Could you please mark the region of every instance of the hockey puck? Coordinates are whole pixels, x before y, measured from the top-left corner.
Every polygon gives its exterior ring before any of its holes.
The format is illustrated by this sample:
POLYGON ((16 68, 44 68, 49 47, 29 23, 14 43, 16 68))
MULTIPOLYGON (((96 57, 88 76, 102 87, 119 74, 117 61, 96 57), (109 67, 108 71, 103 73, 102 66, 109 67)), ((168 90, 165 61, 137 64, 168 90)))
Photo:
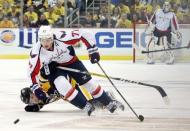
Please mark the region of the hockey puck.
POLYGON ((18 119, 17 118, 14 122, 14 124, 16 124, 21 120, 18 119))
POLYGON ((141 115, 139 115, 139 120, 142 122, 144 119, 145 118, 141 115))

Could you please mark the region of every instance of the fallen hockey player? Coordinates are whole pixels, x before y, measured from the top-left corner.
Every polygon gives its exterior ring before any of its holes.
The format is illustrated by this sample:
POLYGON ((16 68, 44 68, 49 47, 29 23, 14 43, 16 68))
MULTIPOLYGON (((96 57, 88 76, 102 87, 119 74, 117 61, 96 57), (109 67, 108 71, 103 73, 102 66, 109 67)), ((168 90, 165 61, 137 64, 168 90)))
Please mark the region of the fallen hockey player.
MULTIPOLYGON (((44 79, 41 75, 39 78, 39 83, 40 87, 42 90, 46 95, 48 99, 49 100, 45 102, 37 98, 30 88, 31 87, 28 87, 21 89, 21 93, 20 95, 21 101, 28 105, 25 106, 25 111, 28 112, 37 112, 46 105, 59 100, 63 100, 68 101, 63 97, 65 96, 61 96, 54 86, 51 86, 51 85, 47 79, 44 79)), ((70 77, 67 77, 67 80, 68 78, 70 82, 73 87, 74 88, 75 88, 83 95, 86 100, 86 104, 88 100, 89 101, 92 101, 94 107, 100 109, 105 109, 106 107, 98 101, 94 100, 93 99, 89 92, 84 88, 83 87, 79 87, 75 80, 70 77)), ((124 105, 117 101, 111 92, 106 92, 106 93, 110 98, 116 102, 118 107, 122 110, 124 110, 124 105)), ((85 110, 86 110, 84 107, 85 104, 81 103, 77 103, 77 105, 73 103, 69 102, 80 109, 85 110)), ((89 113, 88 115, 90 115, 89 113)))

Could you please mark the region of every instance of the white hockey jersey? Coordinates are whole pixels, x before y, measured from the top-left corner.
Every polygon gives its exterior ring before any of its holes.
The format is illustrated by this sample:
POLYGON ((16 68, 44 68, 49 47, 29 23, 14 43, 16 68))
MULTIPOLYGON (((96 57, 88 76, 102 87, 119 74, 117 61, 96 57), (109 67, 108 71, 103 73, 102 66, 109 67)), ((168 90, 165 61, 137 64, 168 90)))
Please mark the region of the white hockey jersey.
POLYGON ((30 84, 34 84, 38 83, 38 76, 41 66, 43 63, 47 64, 53 61, 54 61, 63 65, 65 65, 73 62, 77 60, 77 58, 72 47, 72 45, 74 45, 80 41, 85 44, 87 48, 90 48, 94 46, 95 44, 95 39, 94 35, 89 32, 87 32, 83 30, 75 30, 67 31, 67 32, 63 30, 64 31, 54 32, 54 41, 53 45, 54 47, 52 51, 49 51, 43 48, 40 43, 39 41, 35 44, 34 44, 30 53, 29 66, 28 73, 32 83, 30 84))
POLYGON ((173 12, 169 12, 165 13, 164 14, 163 9, 159 9, 156 11, 155 12, 152 18, 151 19, 151 20, 155 25, 156 28, 161 31, 167 31, 170 27, 171 29, 171 31, 174 32, 178 30, 179 29, 177 20, 175 14, 173 12))

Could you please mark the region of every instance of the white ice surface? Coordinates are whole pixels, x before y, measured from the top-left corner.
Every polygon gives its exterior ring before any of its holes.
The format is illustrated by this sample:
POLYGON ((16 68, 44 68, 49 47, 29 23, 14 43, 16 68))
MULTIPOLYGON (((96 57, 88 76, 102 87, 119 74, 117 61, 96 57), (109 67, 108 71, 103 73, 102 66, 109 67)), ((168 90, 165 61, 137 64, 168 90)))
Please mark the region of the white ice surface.
MULTIPOLYGON (((90 130, 95 131, 99 130, 106 131, 120 130, 127 131, 190 131, 190 63, 179 63, 172 65, 157 64, 153 65, 148 65, 141 63, 132 64, 131 62, 121 61, 101 61, 100 63, 108 75, 151 84, 160 85, 166 92, 170 100, 170 105, 165 105, 159 93, 154 88, 112 80, 116 86, 137 113, 143 115, 145 118, 144 122, 139 122, 126 104, 125 104, 126 110, 123 112, 119 111, 113 114, 111 114, 106 111, 98 111, 89 118, 84 112, 61 100, 46 106, 38 113, 29 113, 24 111, 24 104, 21 102, 19 97, 20 89, 30 85, 27 79, 27 72, 28 60, 0 60, 0 131, 14 130, 25 131, 71 131, 75 130, 80 131, 85 131, 90 130), (12 124, 18 117, 21 120, 16 124, 12 124)), ((118 99, 124 103, 125 103, 117 93, 107 79, 94 77, 100 85, 106 89, 104 90, 112 90, 118 99)), ((88 61, 83 61, 90 72, 102 73, 97 64, 93 65, 88 61)))

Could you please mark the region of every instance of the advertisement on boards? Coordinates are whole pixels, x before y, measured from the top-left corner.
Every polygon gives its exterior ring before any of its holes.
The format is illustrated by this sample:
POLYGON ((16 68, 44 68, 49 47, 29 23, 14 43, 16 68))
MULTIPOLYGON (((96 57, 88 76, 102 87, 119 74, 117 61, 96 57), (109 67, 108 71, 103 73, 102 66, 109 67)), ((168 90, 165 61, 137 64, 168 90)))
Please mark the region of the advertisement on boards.
MULTIPOLYGON (((127 59, 131 57, 132 51, 133 38, 133 34, 132 30, 124 29, 90 29, 90 30, 94 35, 96 40, 96 44, 102 57, 108 59, 127 59)), ((3 56, 10 56, 14 58, 19 57, 27 57, 31 48, 33 44, 37 42, 38 38, 38 29, 33 28, 29 28, 27 29, 1 29, 0 32, 1 35, 0 40, 0 55, 3 56)), ((76 53, 80 56, 88 56, 85 45, 79 42, 79 46, 76 46, 76 53)), ((66 29, 56 28, 58 29, 54 29, 54 32, 66 30, 73 30, 71 29, 66 29)), ((85 29, 88 30, 89 32, 89 29, 85 29)))

